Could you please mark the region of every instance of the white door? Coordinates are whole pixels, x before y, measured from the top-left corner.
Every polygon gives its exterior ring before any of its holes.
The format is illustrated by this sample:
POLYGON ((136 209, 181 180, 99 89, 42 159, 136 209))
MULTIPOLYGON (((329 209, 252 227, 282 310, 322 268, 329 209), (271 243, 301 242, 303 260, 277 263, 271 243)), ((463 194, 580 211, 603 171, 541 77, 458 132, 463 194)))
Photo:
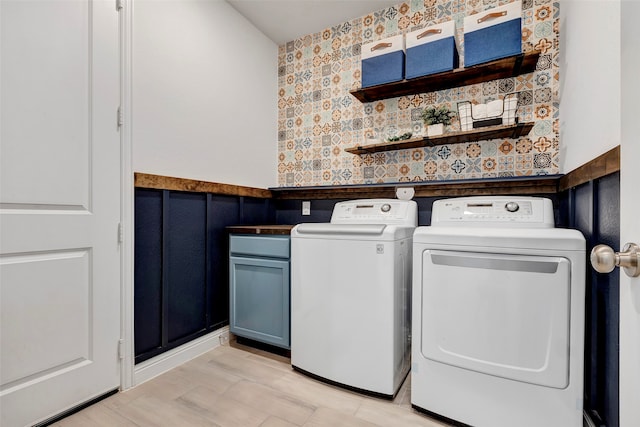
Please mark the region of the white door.
MULTIPOLYGON (((622 0, 621 5, 621 29, 622 61, 621 96, 622 100, 621 161, 621 211, 620 248, 627 242, 640 243, 640 198, 638 188, 640 181, 640 108, 638 104, 640 97, 640 83, 638 79, 638 69, 640 69, 640 28, 637 23, 640 16, 640 2, 631 0, 622 0)), ((620 280, 620 426, 625 427, 640 426, 640 278, 630 278, 621 271, 620 280)))
POLYGON ((27 425, 47 418, 119 386, 120 372, 118 345, 120 330, 120 263, 117 233, 120 213, 120 140, 116 122, 116 113, 120 98, 119 29, 115 0, 2 0, 0 4, 1 43, 0 246, 0 425, 8 427, 27 425))

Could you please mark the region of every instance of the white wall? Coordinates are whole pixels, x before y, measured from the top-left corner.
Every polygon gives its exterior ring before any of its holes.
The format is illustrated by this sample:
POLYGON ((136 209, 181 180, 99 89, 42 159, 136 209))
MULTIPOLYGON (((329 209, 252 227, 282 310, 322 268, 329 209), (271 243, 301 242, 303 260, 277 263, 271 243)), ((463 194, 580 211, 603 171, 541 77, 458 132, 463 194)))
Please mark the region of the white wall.
POLYGON ((264 188, 277 185, 277 67, 278 47, 223 0, 134 0, 133 4, 132 93, 132 128, 133 170, 140 172, 264 188))
POLYGON ((560 0, 560 41, 560 173, 567 173, 620 144, 620 98, 621 94, 620 75, 620 0, 560 0))

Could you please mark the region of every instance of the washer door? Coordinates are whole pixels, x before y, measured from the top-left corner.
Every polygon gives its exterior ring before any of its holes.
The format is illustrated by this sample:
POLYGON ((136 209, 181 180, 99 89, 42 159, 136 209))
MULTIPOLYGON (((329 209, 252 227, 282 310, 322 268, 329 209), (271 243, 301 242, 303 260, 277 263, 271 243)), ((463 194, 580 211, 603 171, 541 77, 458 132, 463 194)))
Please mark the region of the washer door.
POLYGON ((421 353, 427 359, 483 373, 524 382, 562 389, 569 384, 570 262, 567 258, 430 250, 422 252, 422 318, 421 353))

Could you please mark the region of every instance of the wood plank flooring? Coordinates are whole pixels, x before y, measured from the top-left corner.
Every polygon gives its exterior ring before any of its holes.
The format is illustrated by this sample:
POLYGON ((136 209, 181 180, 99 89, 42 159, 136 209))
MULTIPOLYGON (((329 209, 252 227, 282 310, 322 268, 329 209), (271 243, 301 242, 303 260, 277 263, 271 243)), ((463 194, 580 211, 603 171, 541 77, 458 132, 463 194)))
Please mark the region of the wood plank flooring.
POLYGON ((447 425, 414 411, 410 403, 410 376, 405 382, 395 399, 391 401, 365 396, 317 381, 292 370, 289 359, 253 348, 234 343, 215 349, 135 388, 112 396, 54 424, 60 427, 166 426, 273 427, 318 426, 345 427, 405 427, 442 427, 447 425))

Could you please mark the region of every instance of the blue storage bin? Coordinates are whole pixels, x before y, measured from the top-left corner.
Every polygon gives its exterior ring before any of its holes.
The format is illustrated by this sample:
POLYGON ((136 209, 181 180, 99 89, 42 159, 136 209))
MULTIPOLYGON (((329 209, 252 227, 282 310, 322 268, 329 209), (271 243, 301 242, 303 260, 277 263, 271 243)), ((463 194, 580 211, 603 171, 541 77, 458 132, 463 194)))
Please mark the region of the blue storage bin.
POLYGON ((522 53, 522 41, 521 16, 522 10, 520 1, 516 1, 506 5, 469 16, 464 18, 464 66, 467 67, 522 53))
POLYGON ((404 48, 404 38, 402 34, 373 42, 363 44, 361 51, 362 81, 362 87, 368 87, 403 80, 404 78, 405 53, 404 48))
POLYGON ((452 70, 458 67, 459 63, 459 58, 455 38, 455 25, 454 21, 447 21, 447 22, 407 33, 405 42, 406 46, 406 59, 405 78, 409 79, 452 70))

